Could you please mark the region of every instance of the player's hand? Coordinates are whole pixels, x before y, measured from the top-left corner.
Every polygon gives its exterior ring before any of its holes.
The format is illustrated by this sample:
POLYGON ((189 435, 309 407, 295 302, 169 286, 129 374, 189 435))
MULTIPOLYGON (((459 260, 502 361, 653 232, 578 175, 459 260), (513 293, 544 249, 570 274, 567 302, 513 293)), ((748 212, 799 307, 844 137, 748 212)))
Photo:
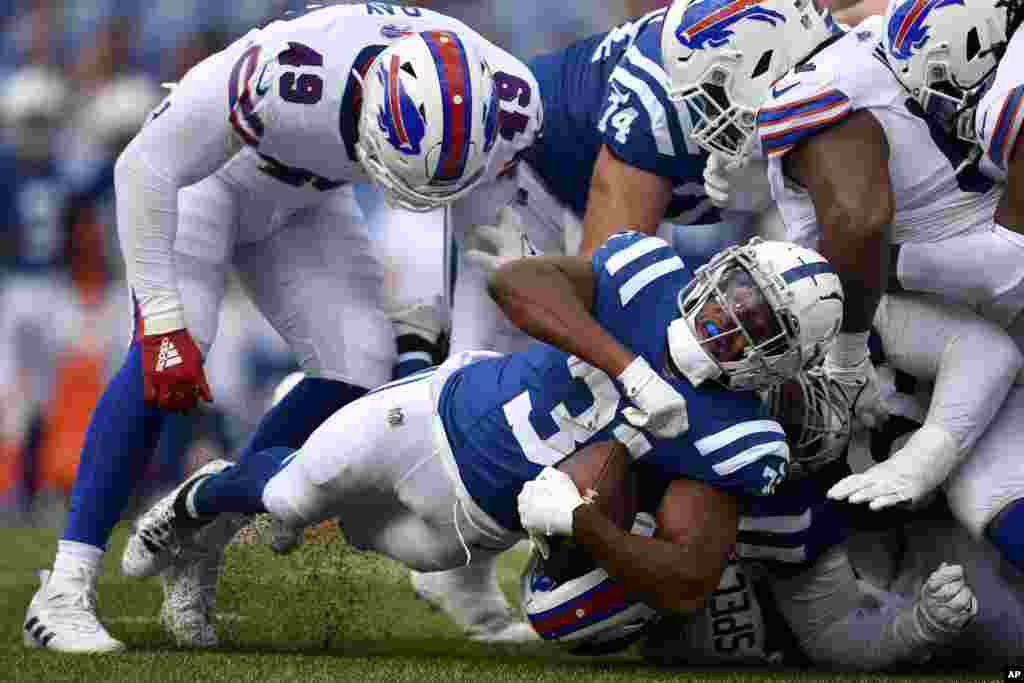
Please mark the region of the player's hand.
POLYGON ((549 536, 553 535, 572 536, 574 511, 577 507, 588 502, 581 495, 572 479, 568 474, 551 467, 545 467, 537 478, 527 482, 518 496, 518 509, 521 525, 531 535, 549 536))
POLYGON ((499 210, 497 225, 480 225, 467 234, 465 240, 465 258, 470 262, 480 265, 485 272, 494 272, 506 262, 538 254, 528 239, 520 216, 514 206, 506 205, 499 210))
POLYGON ((914 433, 903 447, 883 462, 875 465, 864 472, 845 477, 834 485, 827 493, 828 497, 837 500, 847 500, 853 504, 868 503, 871 510, 879 510, 900 504, 917 504, 944 482, 958 460, 958 447, 953 437, 942 428, 927 424, 914 433))
POLYGON ((972 590, 967 583, 962 566, 943 563, 936 571, 932 573, 922 587, 914 611, 915 620, 924 638, 932 642, 945 642, 959 634, 978 612, 978 602, 972 590))
POLYGON ((712 153, 709 157, 703 173, 705 192, 715 207, 726 208, 731 205, 731 177, 736 169, 735 163, 718 154, 712 153))
POLYGON ((638 356, 617 378, 626 390, 626 396, 636 407, 629 407, 623 410, 623 417, 634 426, 645 430, 660 438, 674 438, 688 430, 688 418, 685 398, 656 372, 649 365, 643 357, 638 356))
POLYGON ((200 399, 211 403, 212 395, 204 372, 202 355, 187 329, 180 328, 169 331, 153 334, 144 334, 141 341, 143 365, 144 397, 146 403, 169 411, 186 412, 195 408, 200 399))
POLYGON ((856 419, 869 429, 879 429, 888 419, 888 410, 885 404, 885 397, 875 368, 869 356, 865 356, 859 363, 846 367, 836 364, 829 354, 824 363, 823 368, 827 376, 841 387, 850 401, 856 419))

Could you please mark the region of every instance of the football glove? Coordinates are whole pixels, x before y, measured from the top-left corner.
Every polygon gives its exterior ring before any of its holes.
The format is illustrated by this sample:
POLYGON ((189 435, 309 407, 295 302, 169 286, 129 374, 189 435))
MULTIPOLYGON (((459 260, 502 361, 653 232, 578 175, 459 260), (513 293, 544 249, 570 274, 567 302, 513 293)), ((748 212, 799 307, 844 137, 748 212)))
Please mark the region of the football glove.
POLYGON ((962 631, 978 612, 978 602, 972 590, 967 583, 962 566, 943 563, 927 580, 922 586, 914 611, 915 621, 923 638, 934 643, 948 642, 962 631))
POLYGON ((639 356, 618 376, 618 380, 624 387, 627 398, 637 407, 628 407, 623 410, 623 417, 634 426, 645 430, 660 438, 673 438, 688 430, 688 418, 685 398, 657 373, 650 366, 643 357, 639 356))
POLYGON ((850 401, 854 415, 859 422, 869 429, 878 429, 888 420, 888 411, 885 404, 885 397, 875 368, 869 356, 865 356, 862 360, 851 366, 838 365, 830 352, 823 364, 823 368, 827 376, 838 384, 850 401))
POLYGON ((480 225, 467 234, 465 241, 465 258, 470 262, 478 264, 487 273, 495 271, 505 263, 517 259, 535 255, 538 253, 529 240, 518 212, 512 205, 506 205, 499 210, 497 225, 480 225))
POLYGON ((144 319, 141 343, 143 368, 144 398, 145 402, 161 409, 177 412, 188 412, 197 406, 199 399, 212 403, 212 395, 204 372, 202 354, 185 326, 149 333, 144 319))
POLYGON ((521 525, 532 537, 557 535, 562 536, 572 536, 574 513, 576 508, 588 502, 580 493, 572 479, 568 474, 552 467, 545 467, 538 477, 526 483, 517 498, 518 509, 521 525))

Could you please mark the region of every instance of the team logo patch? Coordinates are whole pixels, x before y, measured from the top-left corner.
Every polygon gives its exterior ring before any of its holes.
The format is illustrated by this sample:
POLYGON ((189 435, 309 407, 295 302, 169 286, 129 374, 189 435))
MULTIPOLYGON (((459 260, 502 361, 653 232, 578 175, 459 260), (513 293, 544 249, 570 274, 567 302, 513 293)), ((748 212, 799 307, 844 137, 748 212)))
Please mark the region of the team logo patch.
POLYGON ((687 9, 676 32, 676 36, 682 45, 692 50, 698 50, 707 47, 717 48, 726 44, 733 35, 732 27, 740 21, 747 20, 767 22, 773 26, 786 21, 783 14, 760 5, 758 0, 708 0, 696 4, 687 9))
POLYGON ((381 65, 377 70, 377 76, 385 90, 384 103, 378 114, 378 124, 382 132, 386 132, 390 144, 403 154, 416 155, 421 153, 421 143, 425 135, 425 121, 415 103, 405 90, 400 74, 400 57, 393 55, 388 65, 381 65))
POLYGON ((898 6, 890 19, 887 30, 890 53, 897 59, 907 59, 911 57, 914 51, 922 48, 929 40, 928 27, 924 24, 931 11, 942 7, 956 5, 964 6, 964 0, 908 0, 898 6))
POLYGON ((381 27, 380 32, 383 37, 390 40, 395 40, 402 37, 410 35, 414 33, 410 25, 387 24, 381 27))

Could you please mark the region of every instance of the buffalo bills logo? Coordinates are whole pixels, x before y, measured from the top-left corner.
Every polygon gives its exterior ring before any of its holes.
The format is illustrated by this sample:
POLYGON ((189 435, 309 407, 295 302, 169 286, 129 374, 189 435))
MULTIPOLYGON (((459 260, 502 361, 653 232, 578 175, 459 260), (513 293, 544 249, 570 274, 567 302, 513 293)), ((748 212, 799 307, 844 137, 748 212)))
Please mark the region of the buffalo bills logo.
POLYGON ((733 34, 731 27, 742 20, 755 20, 769 23, 773 26, 786 21, 785 16, 779 12, 761 6, 758 0, 708 0, 694 4, 685 11, 680 25, 676 31, 676 36, 682 45, 692 50, 697 50, 708 46, 715 48, 725 45, 733 34))
POLYGON ((929 39, 928 27, 925 23, 930 13, 934 10, 942 7, 956 5, 964 6, 963 0, 908 0, 896 8, 889 21, 887 32, 890 52, 896 59, 909 59, 915 50, 922 48, 929 39))
POLYGON ((424 117, 404 88, 400 74, 400 60, 397 55, 393 55, 387 68, 382 64, 377 70, 377 76, 385 91, 384 102, 378 114, 378 124, 382 132, 386 132, 390 144, 403 154, 416 155, 421 154, 421 143, 425 135, 425 124, 424 117))

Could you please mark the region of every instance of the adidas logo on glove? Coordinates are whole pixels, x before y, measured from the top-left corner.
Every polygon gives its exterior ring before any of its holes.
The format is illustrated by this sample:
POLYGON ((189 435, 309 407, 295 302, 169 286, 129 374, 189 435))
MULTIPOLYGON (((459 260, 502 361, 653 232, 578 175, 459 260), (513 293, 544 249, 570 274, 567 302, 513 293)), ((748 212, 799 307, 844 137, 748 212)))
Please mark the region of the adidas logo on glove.
POLYGON ((183 362, 176 347, 170 339, 164 338, 161 344, 156 364, 156 371, 161 371, 179 365, 183 362))

